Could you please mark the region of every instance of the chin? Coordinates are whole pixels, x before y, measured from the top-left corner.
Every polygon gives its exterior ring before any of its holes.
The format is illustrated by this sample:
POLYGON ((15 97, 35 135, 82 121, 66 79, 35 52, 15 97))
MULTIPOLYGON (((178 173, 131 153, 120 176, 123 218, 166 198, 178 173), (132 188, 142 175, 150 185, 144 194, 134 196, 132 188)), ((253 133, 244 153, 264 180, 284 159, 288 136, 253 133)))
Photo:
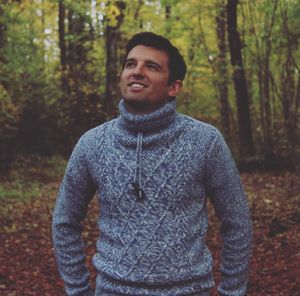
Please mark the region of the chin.
POLYGON ((149 106, 149 104, 146 100, 134 98, 124 98, 125 104, 131 109, 129 110, 134 110, 138 112, 140 111, 142 112, 144 110, 148 110, 149 106))
POLYGON ((123 97, 125 100, 132 101, 136 101, 134 100, 138 101, 142 101, 147 100, 147 98, 137 95, 133 95, 129 96, 125 96, 123 97))
POLYGON ((123 98, 126 103, 134 103, 141 104, 145 104, 147 103, 147 99, 143 98, 133 97, 125 97, 123 98))

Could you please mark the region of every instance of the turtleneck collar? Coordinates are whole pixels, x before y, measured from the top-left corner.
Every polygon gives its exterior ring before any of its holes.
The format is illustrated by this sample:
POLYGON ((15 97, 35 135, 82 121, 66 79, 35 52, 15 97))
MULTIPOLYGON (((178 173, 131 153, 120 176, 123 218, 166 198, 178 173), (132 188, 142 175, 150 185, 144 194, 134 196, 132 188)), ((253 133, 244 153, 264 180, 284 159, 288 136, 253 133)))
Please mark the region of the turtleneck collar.
POLYGON ((124 99, 122 99, 119 104, 120 118, 120 123, 121 127, 130 131, 134 133, 149 133, 158 131, 163 129, 167 127, 174 121, 176 113, 176 101, 174 100, 168 102, 160 108, 150 113, 139 115, 141 114, 135 114, 128 111, 126 107, 124 99))
POLYGON ((133 178, 130 184, 133 191, 138 201, 143 202, 146 197, 144 189, 143 179, 142 175, 143 167, 144 149, 150 146, 154 147, 154 145, 162 145, 166 146, 170 138, 173 138, 173 131, 168 129, 175 120, 176 112, 176 104, 175 100, 170 101, 158 109, 153 112, 141 115, 132 113, 128 111, 125 105, 124 99, 122 99, 119 104, 120 115, 118 119, 118 128, 116 130, 115 139, 125 147, 135 147, 136 150, 135 169, 133 178))

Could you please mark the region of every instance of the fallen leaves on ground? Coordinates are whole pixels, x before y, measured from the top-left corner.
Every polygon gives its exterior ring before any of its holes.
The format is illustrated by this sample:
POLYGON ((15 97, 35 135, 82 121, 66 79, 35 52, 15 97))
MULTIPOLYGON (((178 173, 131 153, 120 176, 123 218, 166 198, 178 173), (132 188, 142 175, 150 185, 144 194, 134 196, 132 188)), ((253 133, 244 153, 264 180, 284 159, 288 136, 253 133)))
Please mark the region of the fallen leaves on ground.
MULTIPOLYGON (((252 211, 254 226, 254 243, 248 292, 249 296, 278 296, 282 295, 297 296, 300 290, 299 272, 300 217, 299 213, 300 179, 297 173, 288 172, 274 173, 244 173, 242 177, 252 211)), ((59 278, 56 267, 51 240, 51 226, 52 212, 59 183, 53 182, 43 187, 41 196, 27 201, 19 201, 12 199, 0 199, 1 208, 0 217, 1 228, 0 235, 0 295, 11 296, 33 295, 56 296, 64 295, 63 283, 59 278)), ((95 198, 89 206, 89 213, 85 223, 84 239, 87 243, 87 263, 92 275, 92 284, 94 286, 95 272, 91 264, 91 259, 95 249, 95 242, 98 235, 97 224, 98 205, 95 198)), ((210 208, 210 226, 207 240, 215 261, 214 275, 218 283, 220 276, 217 267, 219 263, 219 250, 218 221, 210 208)))

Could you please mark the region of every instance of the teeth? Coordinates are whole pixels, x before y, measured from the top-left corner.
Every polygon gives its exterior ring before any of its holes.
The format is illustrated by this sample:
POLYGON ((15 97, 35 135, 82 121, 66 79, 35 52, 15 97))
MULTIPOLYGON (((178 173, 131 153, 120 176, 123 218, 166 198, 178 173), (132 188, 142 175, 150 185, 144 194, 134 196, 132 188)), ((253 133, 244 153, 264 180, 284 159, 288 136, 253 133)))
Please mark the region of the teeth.
POLYGON ((137 88, 144 88, 144 86, 140 84, 136 83, 134 83, 130 86, 137 88))

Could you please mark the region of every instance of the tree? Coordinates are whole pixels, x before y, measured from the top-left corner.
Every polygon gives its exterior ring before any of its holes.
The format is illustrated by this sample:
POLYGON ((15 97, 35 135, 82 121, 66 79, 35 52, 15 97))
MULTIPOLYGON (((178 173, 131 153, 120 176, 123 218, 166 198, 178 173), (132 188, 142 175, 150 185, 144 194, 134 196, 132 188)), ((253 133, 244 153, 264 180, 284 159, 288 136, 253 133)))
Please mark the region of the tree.
POLYGON ((65 25, 66 13, 65 9, 64 0, 59 0, 58 5, 58 10, 59 8, 58 15, 58 22, 59 40, 60 54, 61 70, 62 88, 66 91, 67 95, 70 95, 70 91, 67 79, 67 50, 65 36, 65 25))
POLYGON ((138 19, 139 23, 139 28, 142 29, 143 27, 142 17, 141 19, 140 16, 140 12, 142 7, 144 3, 143 0, 138 0, 137 6, 134 13, 134 20, 137 21, 138 19))
POLYGON ((166 35, 170 34, 171 32, 171 23, 169 22, 171 18, 171 9, 172 9, 170 4, 167 3, 165 6, 165 21, 166 31, 166 35))
MULTIPOLYGON (((263 38, 259 38, 255 23, 256 23, 251 1, 248 1, 251 27, 251 32, 253 32, 255 43, 255 53, 252 53, 256 63, 256 70, 258 79, 258 83, 260 103, 260 111, 261 123, 263 134, 263 151, 265 160, 270 163, 272 162, 274 157, 273 144, 272 125, 270 81, 271 74, 270 65, 270 61, 272 50, 272 32, 275 22, 275 18, 278 2, 279 1, 275 0, 271 9, 271 13, 265 12, 263 31, 263 38)), ((267 9, 269 12, 269 7, 267 9)))
POLYGON ((298 31, 294 34, 289 23, 289 12, 294 8, 290 7, 285 3, 281 5, 280 9, 282 21, 282 31, 285 38, 284 44, 286 49, 283 58, 284 62, 280 77, 280 96, 284 119, 284 123, 286 131, 290 155, 293 159, 297 159, 297 154, 295 149, 298 142, 297 132, 298 128, 299 118, 300 96, 300 69, 295 57, 295 53, 299 46, 300 35, 298 31))
POLYGON ((216 19, 217 29, 216 27, 217 35, 217 39, 219 52, 218 57, 217 65, 218 77, 217 84, 219 91, 220 111, 221 121, 224 133, 227 139, 230 140, 230 106, 228 100, 228 81, 227 60, 226 56, 227 51, 226 34, 226 10, 224 4, 220 2, 220 7, 216 19))
POLYGON ((116 1, 115 5, 108 4, 108 10, 106 32, 105 31, 106 37, 106 82, 105 105, 105 110, 107 118, 109 118, 115 114, 115 105, 114 103, 119 94, 117 89, 118 81, 118 42, 120 39, 120 27, 124 19, 125 1, 116 1))
POLYGON ((8 84, 5 78, 5 71, 4 69, 7 63, 6 58, 4 52, 5 48, 6 34, 7 25, 5 24, 6 16, 7 18, 5 9, 8 9, 8 1, 0 1, 0 170, 6 167, 12 159, 15 151, 15 137, 17 133, 18 127, 19 115, 18 108, 12 103, 11 98, 8 91, 8 84))
POLYGON ((297 0, 284 1, 280 0, 242 1, 217 0, 211 1, 156 0, 150 1, 84 0, 80 1, 62 0, 53 1, 47 0, 0 0, 0 138, 4 139, 0 147, 13 154, 18 152, 70 151, 78 137, 85 131, 116 115, 116 103, 119 96, 118 77, 124 54, 125 43, 132 35, 142 30, 155 32, 166 36, 178 48, 185 58, 188 69, 182 92, 177 99, 179 111, 215 125, 222 129, 226 138, 234 152, 238 150, 236 141, 239 137, 241 155, 244 160, 252 155, 255 147, 257 157, 261 156, 270 163, 280 158, 299 155, 299 115, 300 101, 299 62, 300 52, 299 48, 300 28, 299 15, 300 9, 297 0))
POLYGON ((240 149, 240 153, 242 157, 246 157, 253 156, 254 152, 254 147, 252 135, 248 92, 244 69, 243 64, 242 54, 241 53, 242 45, 239 34, 237 28, 237 8, 238 0, 228 0, 226 9, 227 11, 227 20, 228 38, 230 51, 231 63, 233 67, 233 76, 234 84, 236 95, 238 112, 239 132, 240 149))
POLYGON ((102 99, 98 92, 99 85, 99 81, 95 81, 94 74, 94 67, 99 66, 94 64, 94 58, 93 54, 95 38, 93 23, 89 13, 92 9, 90 0, 85 0, 78 4, 67 1, 61 0, 58 3, 58 25, 60 56, 60 68, 62 96, 58 106, 60 117, 60 124, 69 136, 70 140, 71 146, 76 142, 79 136, 88 129, 104 121, 102 107, 101 103, 102 99))

